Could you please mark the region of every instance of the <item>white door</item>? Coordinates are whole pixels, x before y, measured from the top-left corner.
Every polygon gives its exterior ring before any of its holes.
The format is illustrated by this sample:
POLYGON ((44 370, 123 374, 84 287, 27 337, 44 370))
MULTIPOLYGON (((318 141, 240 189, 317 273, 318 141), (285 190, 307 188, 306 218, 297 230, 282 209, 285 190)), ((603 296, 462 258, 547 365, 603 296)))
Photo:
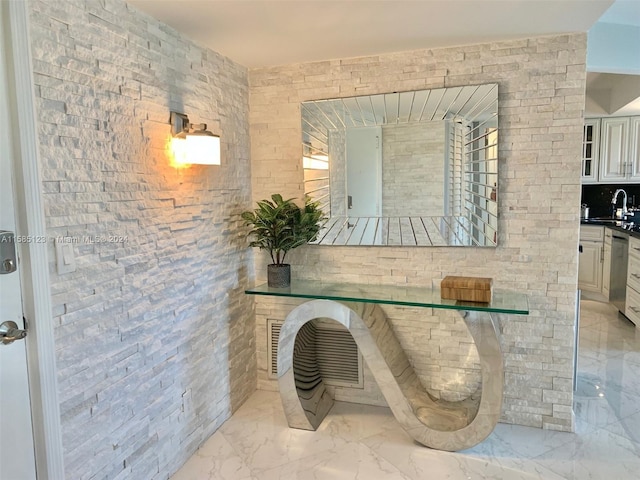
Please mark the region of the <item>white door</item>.
MULTIPOLYGON (((24 339, 5 344, 0 340, 0 480, 36 480, 34 448, 29 392, 26 352, 26 343, 24 339)), ((0 106, 0 126, 0 215, 0 230, 16 232, 16 226, 14 204, 12 130, 15 126, 5 105, 10 105, 8 90, 7 61, 4 40, 0 49, 0 106)), ((11 273, 1 273, 10 267, 5 251, 12 250, 15 244, 0 235, 0 250, 3 254, 0 260, 0 323, 11 321, 15 323, 19 329, 23 329, 22 302, 20 275, 20 265, 17 261, 17 270, 11 273)), ((0 8, 0 25, 5 26, 7 21, 5 8, 0 8)))
POLYGON ((381 143, 382 135, 380 126, 375 127, 368 127, 348 128, 346 132, 347 186, 347 217, 380 217, 382 213, 382 164, 381 143))

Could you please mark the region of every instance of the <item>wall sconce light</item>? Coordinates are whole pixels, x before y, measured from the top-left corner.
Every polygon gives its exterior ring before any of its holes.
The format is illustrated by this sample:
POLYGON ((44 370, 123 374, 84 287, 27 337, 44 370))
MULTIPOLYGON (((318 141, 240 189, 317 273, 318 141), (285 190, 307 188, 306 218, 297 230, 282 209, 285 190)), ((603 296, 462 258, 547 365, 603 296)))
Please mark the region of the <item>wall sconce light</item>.
POLYGON ((207 124, 192 124, 186 115, 172 111, 170 117, 171 131, 175 148, 173 152, 180 152, 175 156, 179 156, 178 163, 213 165, 220 165, 220 137, 207 130, 207 124), (180 147, 176 146, 174 142, 180 142, 180 147))

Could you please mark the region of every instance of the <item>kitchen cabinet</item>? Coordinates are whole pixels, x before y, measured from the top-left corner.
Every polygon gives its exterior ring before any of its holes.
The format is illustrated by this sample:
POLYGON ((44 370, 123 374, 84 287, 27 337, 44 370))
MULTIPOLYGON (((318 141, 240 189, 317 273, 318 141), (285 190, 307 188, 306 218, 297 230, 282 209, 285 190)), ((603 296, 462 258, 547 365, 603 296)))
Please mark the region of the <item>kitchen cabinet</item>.
POLYGON ((625 316, 631 320, 636 326, 640 325, 640 239, 632 237, 629 240, 629 246, 626 295, 625 316))
POLYGON ((579 264, 578 285, 581 290, 602 293, 603 263, 604 235, 604 227, 600 226, 586 225, 582 225, 580 229, 580 244, 582 248, 579 259, 579 264))
POLYGON ((584 123, 583 147, 582 154, 582 168, 581 177, 583 183, 594 183, 598 181, 598 166, 599 154, 600 132, 600 119, 586 119, 584 123))
POLYGON ((631 163, 630 171, 631 173, 631 180, 640 181, 640 116, 630 118, 629 152, 631 163))
POLYGON ((605 181, 612 182, 625 180, 627 175, 628 140, 629 130, 629 119, 625 117, 603 118, 602 123, 600 166, 600 181, 605 181))
POLYGON ((586 119, 584 123, 581 175, 582 183, 640 183, 640 115, 631 117, 611 117, 586 119))
POLYGON ((638 148, 640 124, 639 117, 610 117, 601 119, 601 127, 599 158, 599 181, 604 183, 629 182, 640 182, 640 160, 638 156, 640 152, 638 148))
POLYGON ((609 300, 610 288, 611 263, 612 245, 612 230, 609 228, 604 228, 603 260, 602 285, 602 292, 606 300, 609 300))

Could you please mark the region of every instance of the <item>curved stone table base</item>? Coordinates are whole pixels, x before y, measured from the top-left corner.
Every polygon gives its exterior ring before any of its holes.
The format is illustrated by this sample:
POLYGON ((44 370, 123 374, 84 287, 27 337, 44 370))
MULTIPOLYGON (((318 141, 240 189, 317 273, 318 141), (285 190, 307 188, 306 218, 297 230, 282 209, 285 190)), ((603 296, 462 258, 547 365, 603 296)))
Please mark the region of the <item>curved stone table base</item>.
POLYGON ((388 404, 397 420, 409 435, 418 442, 430 448, 451 451, 461 450, 478 444, 492 432, 500 417, 503 391, 503 361, 495 321, 489 312, 460 311, 477 347, 481 364, 482 386, 480 397, 459 402, 447 402, 434 399, 424 388, 411 366, 382 309, 377 304, 357 303, 340 303, 329 300, 312 300, 295 308, 287 317, 280 331, 278 350, 278 381, 285 414, 290 427, 315 431, 333 405, 333 399, 326 389, 318 369, 313 351, 315 328, 312 319, 329 318, 341 323, 350 331, 388 404))

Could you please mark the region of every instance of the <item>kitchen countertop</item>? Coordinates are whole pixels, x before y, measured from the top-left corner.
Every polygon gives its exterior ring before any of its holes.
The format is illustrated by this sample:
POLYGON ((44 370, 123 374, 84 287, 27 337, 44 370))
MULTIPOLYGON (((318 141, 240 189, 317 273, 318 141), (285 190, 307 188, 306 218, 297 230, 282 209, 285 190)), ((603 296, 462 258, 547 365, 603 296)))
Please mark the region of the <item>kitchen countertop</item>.
MULTIPOLYGON (((610 221, 593 219, 581 219, 581 225, 587 225, 602 226, 610 228, 615 231, 627 234, 632 237, 640 239, 640 231, 634 231, 623 228, 622 225, 625 223, 617 220, 615 224, 610 221)), ((638 226, 635 227, 638 228, 638 226)))

